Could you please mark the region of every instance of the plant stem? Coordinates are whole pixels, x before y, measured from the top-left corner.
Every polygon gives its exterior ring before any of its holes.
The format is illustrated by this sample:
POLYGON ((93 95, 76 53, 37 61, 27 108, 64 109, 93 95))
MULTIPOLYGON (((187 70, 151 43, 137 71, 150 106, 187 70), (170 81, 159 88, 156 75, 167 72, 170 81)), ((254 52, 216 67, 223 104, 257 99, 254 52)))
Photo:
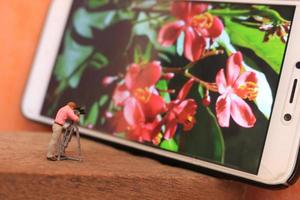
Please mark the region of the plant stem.
POLYGON ((214 92, 218 92, 218 88, 216 84, 217 83, 210 83, 202 80, 196 77, 190 73, 189 73, 188 69, 186 69, 184 74, 186 77, 194 79, 194 80, 203 86, 207 89, 214 92))

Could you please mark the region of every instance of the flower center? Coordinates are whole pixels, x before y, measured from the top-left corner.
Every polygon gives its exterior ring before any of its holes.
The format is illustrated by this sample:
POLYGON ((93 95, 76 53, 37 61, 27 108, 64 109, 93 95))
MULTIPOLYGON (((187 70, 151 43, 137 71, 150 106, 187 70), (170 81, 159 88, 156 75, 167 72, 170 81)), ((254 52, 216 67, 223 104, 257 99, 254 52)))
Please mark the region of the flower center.
POLYGON ((191 130, 195 122, 195 120, 194 116, 190 115, 188 115, 183 124, 185 126, 183 127, 184 131, 186 131, 191 130))
POLYGON ((138 88, 134 90, 134 94, 133 94, 135 98, 136 98, 144 103, 147 103, 149 100, 151 96, 151 94, 148 90, 148 88, 138 88))
POLYGON ((244 84, 242 84, 238 87, 238 91, 237 92, 238 96, 239 96, 244 99, 247 99, 251 101, 255 100, 258 94, 258 87, 257 83, 249 81, 244 84))
POLYGON ((213 24, 213 17, 212 15, 208 13, 204 13, 204 14, 194 16, 191 21, 191 26, 193 26, 195 28, 199 30, 204 29, 209 29, 213 24))

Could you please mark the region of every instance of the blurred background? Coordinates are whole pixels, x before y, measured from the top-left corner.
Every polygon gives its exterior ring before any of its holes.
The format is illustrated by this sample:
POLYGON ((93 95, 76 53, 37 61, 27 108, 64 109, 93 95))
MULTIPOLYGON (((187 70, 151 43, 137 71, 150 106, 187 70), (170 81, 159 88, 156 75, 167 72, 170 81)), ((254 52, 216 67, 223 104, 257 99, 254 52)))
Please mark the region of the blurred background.
POLYGON ((27 79, 31 69, 31 66, 37 47, 42 28, 51 0, 9 0, 11 1, 0 0, 0 25, 1 29, 0 38, 0 53, 1 57, 0 62, 0 69, 1 73, 0 80, 0 109, 1 113, 0 118, 0 132, 7 131, 51 131, 50 126, 40 124, 29 120, 24 117, 21 112, 21 103, 23 92, 25 88, 27 79))

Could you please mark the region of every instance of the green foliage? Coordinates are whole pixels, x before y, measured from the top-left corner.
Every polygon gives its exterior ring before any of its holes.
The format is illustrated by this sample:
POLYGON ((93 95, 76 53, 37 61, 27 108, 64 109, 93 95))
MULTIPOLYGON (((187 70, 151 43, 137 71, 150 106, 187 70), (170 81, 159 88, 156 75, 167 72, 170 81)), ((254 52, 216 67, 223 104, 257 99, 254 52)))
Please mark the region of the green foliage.
POLYGON ((95 102, 91 107, 88 113, 88 115, 85 121, 84 122, 84 126, 91 125, 95 126, 94 125, 96 124, 99 114, 99 106, 98 102, 95 102))
POLYGON ((92 30, 93 28, 103 30, 115 23, 116 23, 123 20, 128 20, 133 18, 133 13, 125 10, 112 10, 100 12, 89 12, 84 8, 80 8, 75 12, 73 20, 75 30, 82 36, 87 38, 91 38, 93 37, 92 30))
POLYGON ((152 44, 150 43, 148 43, 144 51, 144 53, 142 49, 139 45, 137 45, 135 46, 134 51, 134 63, 142 63, 140 62, 146 63, 150 61, 151 61, 152 51, 152 44))
POLYGON ((157 5, 157 0, 148 0, 144 1, 138 0, 139 1, 135 1, 134 5, 135 3, 136 7, 147 9, 147 8, 151 8, 156 5, 157 5))
POLYGON ((102 97, 101 95, 99 102, 98 103, 100 107, 104 106, 107 102, 109 99, 108 95, 103 95, 102 97))
POLYGON ((168 103, 171 101, 170 94, 168 92, 164 92, 168 90, 168 82, 166 80, 162 79, 161 81, 160 79, 156 85, 156 87, 160 90, 163 90, 161 91, 160 91, 160 95, 162 96, 166 103, 168 103))
POLYGON ((71 36, 70 31, 67 31, 66 35, 64 39, 64 51, 59 55, 58 60, 55 67, 55 71, 54 72, 57 79, 58 80, 62 80, 72 75, 77 69, 80 64, 84 63, 85 59, 91 54, 93 50, 93 46, 86 46, 78 44, 71 36))
POLYGON ((147 36, 150 41, 154 44, 156 43, 157 34, 155 28, 152 23, 152 22, 149 18, 149 17, 146 13, 142 12, 140 12, 138 16, 137 21, 134 25, 132 30, 134 35, 141 36, 147 36))
POLYGON ((81 45, 74 41, 69 32, 68 32, 65 38, 64 45, 64 50, 62 54, 58 56, 58 60, 54 72, 57 80, 60 80, 62 85, 62 91, 65 87, 69 86, 72 88, 76 88, 80 81, 82 75, 86 68, 89 66, 99 69, 107 65, 108 61, 104 55, 99 52, 95 52, 91 46, 87 46, 81 45))
MULTIPOLYGON (((213 143, 214 150, 213 155, 214 159, 220 161, 222 164, 224 161, 225 151, 225 147, 223 135, 215 115, 214 114, 209 107, 206 107, 206 109, 208 116, 210 122, 209 122, 213 140, 212 139, 213 143)), ((202 99, 204 96, 204 91, 201 85, 198 86, 198 91, 202 99)))
POLYGON ((178 148, 179 149, 177 144, 176 143, 174 139, 170 139, 166 140, 163 140, 160 145, 161 148, 167 150, 171 151, 178 152, 178 148))
POLYGON ((258 56, 267 62, 276 73, 279 74, 284 54, 285 46, 278 37, 271 38, 271 40, 267 42, 263 42, 265 32, 261 31, 256 28, 249 27, 237 22, 233 21, 234 20, 229 18, 225 18, 225 29, 228 33, 230 37, 231 41, 234 45, 243 47, 251 49, 258 56))
POLYGON ((100 69, 108 65, 109 64, 109 60, 101 53, 99 52, 95 52, 97 53, 94 53, 90 61, 89 65, 94 68, 96 69, 100 69))
POLYGON ((109 1, 110 0, 88 0, 87 3, 88 3, 88 7, 93 8, 97 8, 107 4, 109 1))

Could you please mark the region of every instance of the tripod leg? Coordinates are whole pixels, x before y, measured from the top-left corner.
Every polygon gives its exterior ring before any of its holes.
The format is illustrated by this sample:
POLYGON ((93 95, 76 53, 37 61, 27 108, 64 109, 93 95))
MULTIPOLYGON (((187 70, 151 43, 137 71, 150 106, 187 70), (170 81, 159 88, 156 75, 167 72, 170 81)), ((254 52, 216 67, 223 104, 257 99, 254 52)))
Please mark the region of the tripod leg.
POLYGON ((71 140, 74 130, 74 125, 70 125, 72 126, 68 127, 68 133, 67 133, 65 138, 64 139, 64 144, 63 142, 64 146, 64 154, 65 152, 66 147, 67 148, 69 143, 71 140))
POLYGON ((76 133, 78 148, 78 154, 81 160, 81 147, 80 140, 80 136, 79 131, 77 126, 76 129, 76 133))
POLYGON ((57 153, 58 151, 58 156, 57 160, 60 160, 61 158, 62 144, 62 137, 61 139, 62 135, 63 135, 65 134, 61 134, 59 137, 58 142, 57 149, 58 147, 57 153))

